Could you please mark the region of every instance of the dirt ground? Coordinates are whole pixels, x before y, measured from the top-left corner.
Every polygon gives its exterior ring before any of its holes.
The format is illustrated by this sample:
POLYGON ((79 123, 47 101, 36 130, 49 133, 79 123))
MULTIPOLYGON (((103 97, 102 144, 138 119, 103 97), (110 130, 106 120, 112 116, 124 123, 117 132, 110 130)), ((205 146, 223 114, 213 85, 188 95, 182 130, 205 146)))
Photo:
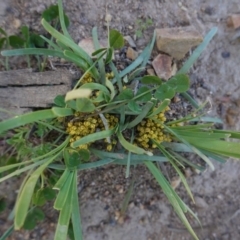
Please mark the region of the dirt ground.
MULTIPOLYGON (((92 27, 97 26, 102 39, 106 34, 105 20, 106 9, 112 17, 111 27, 119 30, 125 35, 129 35, 133 37, 138 26, 135 24, 137 19, 150 17, 153 21, 153 25, 144 32, 143 36, 135 41, 138 50, 142 49, 151 38, 154 28, 194 25, 203 36, 213 27, 218 26, 218 32, 192 69, 190 73, 192 84, 191 92, 200 102, 204 102, 207 98, 213 103, 208 115, 217 116, 223 119, 225 128, 240 129, 240 111, 239 107, 240 93, 240 45, 239 32, 235 31, 227 26, 227 17, 234 13, 240 13, 240 5, 239 0, 210 0, 206 1, 192 0, 175 1, 155 0, 115 0, 111 1, 95 0, 96 1, 70 0, 64 2, 65 10, 71 20, 70 32, 77 42, 81 39, 90 36, 92 27)), ((131 181, 124 178, 124 167, 110 166, 95 170, 82 173, 79 177, 79 195, 81 199, 81 213, 85 240, 165 240, 193 239, 180 223, 158 186, 144 167, 138 167, 132 171, 137 179, 136 187, 125 217, 121 222, 117 217, 125 194, 131 181)), ((239 183, 240 163, 230 159, 225 165, 215 164, 215 171, 208 170, 199 174, 190 171, 188 181, 196 200, 196 205, 191 203, 181 185, 177 189, 179 193, 197 214, 202 223, 202 229, 192 220, 193 227, 201 240, 235 240, 240 239, 240 192, 239 183)), ((26 24, 38 32, 44 31, 40 25, 40 13, 48 6, 56 1, 46 0, 0 0, 0 24, 10 33, 17 32, 22 24, 26 24)), ((41 224, 32 232, 18 232, 8 239, 53 239, 53 234, 57 220, 57 214, 49 211, 45 222, 41 224)), ((1 193, 10 194, 13 198, 16 194, 12 189, 11 182, 7 185, 0 185, 1 193)), ((10 224, 4 221, 4 216, 0 216, 0 234, 10 224)))

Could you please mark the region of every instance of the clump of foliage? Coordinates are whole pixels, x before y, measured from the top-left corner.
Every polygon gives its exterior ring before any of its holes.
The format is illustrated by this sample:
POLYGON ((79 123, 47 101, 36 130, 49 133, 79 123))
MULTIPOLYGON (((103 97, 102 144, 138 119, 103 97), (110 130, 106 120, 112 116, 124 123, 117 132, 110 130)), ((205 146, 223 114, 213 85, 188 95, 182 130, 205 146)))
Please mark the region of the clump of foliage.
POLYGON ((135 33, 136 37, 141 38, 143 34, 143 32, 153 25, 153 20, 151 18, 148 18, 144 19, 137 19, 135 23, 136 27, 135 33))
POLYGON ((25 55, 31 54, 60 57, 75 63, 84 73, 71 91, 64 96, 57 96, 54 101, 55 106, 49 109, 28 113, 0 122, 0 134, 7 136, 7 131, 11 130, 13 134, 8 141, 19 151, 30 144, 35 151, 29 152, 25 157, 0 167, 1 178, 0 182, 23 173, 27 172, 20 188, 14 210, 14 230, 24 227, 29 229, 44 217, 39 207, 48 201, 54 199, 54 208, 60 212, 55 235, 55 239, 66 239, 69 228, 72 237, 82 240, 81 223, 78 195, 77 172, 110 164, 117 164, 126 165, 126 178, 130 175, 131 165, 144 164, 159 184, 181 221, 192 235, 194 239, 198 239, 185 214, 189 213, 199 220, 181 199, 155 164, 159 162, 169 162, 178 174, 190 198, 195 201, 182 171, 187 166, 203 171, 206 165, 195 164, 179 154, 188 152, 196 154, 213 169, 214 167, 210 159, 223 162, 225 157, 231 157, 240 158, 239 148, 240 142, 231 140, 240 139, 240 133, 232 131, 214 129, 214 123, 220 120, 204 117, 204 104, 200 106, 187 94, 190 84, 189 78, 186 74, 216 32, 215 28, 208 33, 203 42, 195 51, 176 75, 166 82, 155 76, 143 75, 143 71, 150 57, 155 40, 155 33, 152 40, 134 62, 125 69, 119 72, 114 63, 112 57, 114 50, 122 47, 124 42, 122 35, 117 30, 109 30, 108 48, 100 48, 96 28, 93 28, 92 34, 96 51, 90 56, 73 41, 67 30, 63 12, 61 0, 57 2, 62 33, 58 31, 42 18, 42 25, 52 37, 51 39, 42 38, 49 44, 49 48, 38 49, 32 48, 2 51, 2 56, 25 55), (166 114, 171 108, 171 99, 177 94, 181 94, 197 108, 190 114, 177 120, 168 120, 166 114), (33 136, 41 140, 37 143, 30 143, 33 136), (116 143, 122 146, 120 150, 116 147, 116 143), (132 87, 132 83, 137 83, 136 87, 132 87), (31 219, 34 224, 28 224, 31 219), (18 149, 19 144, 24 146, 18 149), (94 155, 96 160, 91 160, 94 155))
MULTIPOLYGON (((20 33, 16 35, 12 35, 8 36, 8 34, 1 27, 0 30, 0 50, 3 49, 7 49, 11 48, 15 49, 20 48, 44 48, 46 45, 46 38, 30 30, 28 26, 22 26, 20 30, 20 33)), ((42 18, 43 18, 48 22, 54 25, 56 29, 58 29, 59 23, 59 14, 58 5, 50 5, 42 14, 42 18)), ((36 54, 35 56, 37 57, 39 65, 39 69, 42 71, 44 69, 47 56, 43 61, 43 66, 40 66, 40 60, 36 54)), ((9 64, 8 57, 6 57, 5 62, 6 63, 2 62, 3 65, 5 65, 6 70, 9 70, 9 64)), ((68 27, 69 25, 69 21, 68 17, 64 12, 64 21, 66 26, 68 27)), ((29 55, 27 55, 27 60, 28 68, 30 68, 31 67, 29 55)))

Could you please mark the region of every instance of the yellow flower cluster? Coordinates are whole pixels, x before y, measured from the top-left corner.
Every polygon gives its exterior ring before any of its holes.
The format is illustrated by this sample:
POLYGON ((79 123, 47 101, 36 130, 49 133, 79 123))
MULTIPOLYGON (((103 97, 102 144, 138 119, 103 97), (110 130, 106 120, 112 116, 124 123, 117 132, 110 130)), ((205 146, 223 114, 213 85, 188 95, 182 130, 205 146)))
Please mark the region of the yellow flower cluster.
POLYGON ((112 72, 108 73, 106 73, 105 77, 106 75, 106 79, 110 80, 113 79, 114 75, 114 73, 112 72))
POLYGON ((93 79, 90 73, 87 73, 83 78, 81 81, 81 84, 89 83, 93 82, 93 79))
MULTIPOLYGON (((164 133, 163 129, 164 127, 159 123, 158 122, 151 119, 144 119, 137 127, 137 136, 135 140, 136 140, 137 145, 139 145, 145 148, 146 149, 151 149, 157 148, 157 145, 152 142, 151 139, 152 139, 159 143, 164 142, 171 142, 171 138, 169 134, 164 133)), ((168 106, 163 112, 156 115, 155 118, 159 121, 163 123, 166 121, 165 112, 171 109, 168 106)))
MULTIPOLYGON (((81 118, 82 114, 77 112, 75 115, 76 118, 67 123, 67 125, 66 132, 71 136, 70 141, 71 142, 77 141, 83 137, 93 133, 97 131, 98 130, 104 130, 106 129, 102 120, 99 116, 95 117, 87 117, 84 119, 81 118)), ((118 119, 115 115, 105 114, 104 117, 105 117, 108 128, 109 129, 113 129, 116 125, 118 123, 118 119)), ((117 142, 113 140, 110 144, 106 139, 107 144, 106 149, 109 151, 111 151, 113 147, 116 143, 117 142)), ((79 149, 88 149, 91 143, 87 143, 89 144, 84 144, 79 146, 79 149)))

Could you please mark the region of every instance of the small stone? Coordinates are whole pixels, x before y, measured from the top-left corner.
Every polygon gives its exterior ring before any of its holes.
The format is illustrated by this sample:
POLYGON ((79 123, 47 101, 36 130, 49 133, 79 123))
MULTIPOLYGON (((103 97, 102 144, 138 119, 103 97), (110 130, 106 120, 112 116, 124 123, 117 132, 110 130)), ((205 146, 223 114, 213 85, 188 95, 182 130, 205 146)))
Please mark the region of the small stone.
POLYGON ((153 76, 155 76, 156 75, 154 69, 150 68, 148 68, 147 71, 148 75, 153 76))
POLYGON ((118 192, 118 193, 122 194, 124 192, 123 188, 120 188, 118 192))
POLYGON ((131 36, 127 35, 129 36, 124 36, 124 38, 128 43, 131 47, 136 48, 136 45, 134 41, 131 36))
POLYGON ((236 29, 240 27, 240 14, 232 14, 227 20, 227 24, 228 26, 233 28, 236 29))
POLYGON ((152 64, 157 75, 157 76, 166 80, 168 80, 172 75, 172 58, 169 56, 164 54, 160 54, 153 60, 152 64))
POLYGON ((138 56, 138 52, 136 52, 133 48, 129 47, 128 48, 126 54, 127 58, 133 60, 135 60, 138 56))
POLYGON ((134 206, 135 208, 135 206, 134 202, 131 202, 128 207, 130 209, 132 209, 134 206))
POLYGON ((115 214, 115 220, 118 220, 119 219, 121 215, 120 211, 116 211, 115 214))
POLYGON ((240 112, 238 108, 233 106, 230 106, 227 111, 227 113, 234 116, 238 116, 240 112))
POLYGON ((192 173, 192 172, 190 168, 186 168, 184 171, 186 178, 187 178, 191 177, 192 173))
POLYGON ((174 190, 180 185, 181 181, 180 177, 178 177, 174 178, 171 182, 171 185, 174 190))
POLYGON ((14 19, 13 21, 13 25, 15 29, 18 29, 21 25, 21 20, 17 19, 14 19))
POLYGON ((124 222, 124 216, 120 216, 118 220, 118 223, 122 225, 124 222))
POLYGON ((208 205, 205 200, 201 197, 196 196, 195 198, 194 196, 195 203, 197 207, 202 208, 207 208, 208 206, 208 205))
POLYGON ((226 117, 226 121, 229 126, 235 126, 235 120, 233 116, 229 114, 227 114, 226 117))
POLYGON ((201 35, 194 28, 190 26, 186 27, 176 28, 170 28, 156 29, 156 43, 158 50, 168 54, 178 60, 182 59, 191 48, 196 46, 200 44, 201 43, 203 39, 201 35))
POLYGON ((230 52, 226 51, 225 51, 221 53, 221 56, 224 58, 229 58, 230 56, 230 52))

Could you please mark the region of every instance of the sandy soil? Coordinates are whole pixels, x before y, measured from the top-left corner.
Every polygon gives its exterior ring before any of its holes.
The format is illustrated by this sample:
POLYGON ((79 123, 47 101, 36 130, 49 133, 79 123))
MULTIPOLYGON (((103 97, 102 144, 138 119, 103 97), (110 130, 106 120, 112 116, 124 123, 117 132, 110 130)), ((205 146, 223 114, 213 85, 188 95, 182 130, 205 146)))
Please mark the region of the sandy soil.
MULTIPOLYGON (((240 12, 239 0, 225 0, 221 1, 213 0, 206 1, 192 0, 184 0, 180 2, 160 0, 150 0, 146 1, 138 0, 116 0, 112 1, 92 0, 87 1, 79 0, 64 1, 65 9, 71 21, 70 32, 76 41, 91 35, 92 26, 98 26, 100 38, 106 36, 106 29, 104 21, 106 10, 112 15, 111 27, 119 30, 125 35, 129 35, 133 37, 137 27, 135 23, 137 19, 149 17, 153 20, 154 25, 145 31, 143 37, 135 41, 138 49, 142 49, 151 37, 155 27, 169 27, 193 25, 204 35, 214 26, 218 26, 218 33, 214 38, 190 72, 191 79, 194 86, 190 92, 201 102, 209 98, 212 104, 210 115, 222 117, 226 128, 240 129, 240 111, 237 103, 240 98, 240 56, 240 41, 235 37, 237 32, 227 26, 226 22, 229 15, 240 12), (228 110, 234 108, 236 112, 228 110)), ((80 186, 79 191, 81 199, 81 211, 84 233, 84 239, 89 240, 131 240, 155 240, 164 239, 168 240, 193 239, 179 222, 161 191, 144 167, 138 167, 134 172, 138 180, 124 221, 115 220, 130 182, 124 178, 124 168, 116 165, 80 174, 80 186)), ((197 214, 203 225, 202 229, 193 221, 193 226, 200 239, 235 240, 240 239, 240 193, 239 182, 240 162, 229 160, 225 165, 215 164, 216 168, 214 172, 208 170, 200 174, 191 172, 188 181, 196 200, 196 205, 191 204, 180 184, 178 191, 183 198, 193 209, 197 214)), ((41 12, 49 5, 56 1, 44 0, 27 1, 21 0, 1 0, 0 5, 0 25, 7 27, 8 32, 18 32, 19 23, 30 25, 35 31, 43 31, 39 23, 41 12)), ((31 233, 25 232, 19 232, 9 239, 51 239, 55 226, 57 214, 49 211, 46 221, 31 233)), ((1 191, 14 195, 10 186, 6 189, 5 185, 0 185, 1 191)), ((1 216, 1 225, 4 230, 8 224, 3 221, 5 217, 1 216)))

